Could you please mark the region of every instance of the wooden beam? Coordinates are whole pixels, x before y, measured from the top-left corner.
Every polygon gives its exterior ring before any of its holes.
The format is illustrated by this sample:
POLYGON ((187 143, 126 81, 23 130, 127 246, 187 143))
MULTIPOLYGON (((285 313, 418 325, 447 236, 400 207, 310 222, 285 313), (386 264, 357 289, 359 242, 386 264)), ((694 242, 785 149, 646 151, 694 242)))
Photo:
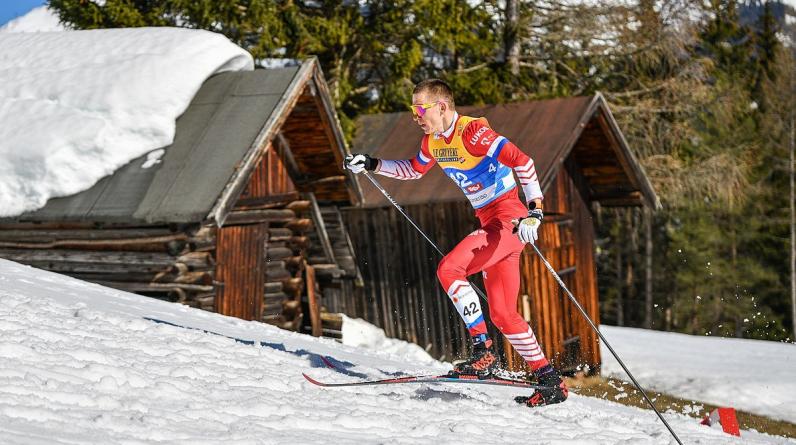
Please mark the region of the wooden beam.
POLYGON ((133 292, 164 291, 179 289, 186 291, 201 292, 214 292, 214 286, 210 285, 183 284, 179 283, 139 283, 129 282, 107 281, 95 281, 93 282, 111 288, 133 292))
POLYGON ((320 302, 318 301, 318 297, 315 292, 315 286, 316 280, 315 278, 314 267, 310 265, 306 265, 306 283, 311 325, 311 334, 316 337, 322 336, 322 322, 320 314, 320 302))
POLYGON ((279 209, 266 209, 264 210, 237 210, 229 213, 226 220, 226 224, 244 224, 264 222, 276 222, 285 223, 295 219, 295 213, 289 210, 279 209))
POLYGON ((52 249, 56 248, 69 249, 78 249, 117 250, 150 251, 165 251, 169 250, 167 246, 170 243, 181 242, 183 246, 188 239, 187 235, 182 233, 168 235, 144 238, 114 239, 100 239, 80 240, 66 239, 37 242, 0 241, 0 248, 25 249, 52 249))
POLYGON ((327 232, 325 223, 316 199, 313 193, 304 194, 311 203, 310 208, 312 218, 316 226, 316 230, 318 235, 324 252, 330 263, 336 263, 333 248, 327 232))
POLYGON ((306 185, 311 186, 321 186, 333 184, 340 184, 346 181, 347 177, 343 175, 338 175, 334 176, 331 176, 318 179, 306 183, 306 185))
POLYGON ((234 210, 239 210, 244 209, 248 210, 261 209, 266 209, 278 206, 282 206, 295 200, 299 199, 300 196, 298 192, 290 192, 288 193, 271 195, 257 198, 245 198, 238 200, 238 201, 234 210))

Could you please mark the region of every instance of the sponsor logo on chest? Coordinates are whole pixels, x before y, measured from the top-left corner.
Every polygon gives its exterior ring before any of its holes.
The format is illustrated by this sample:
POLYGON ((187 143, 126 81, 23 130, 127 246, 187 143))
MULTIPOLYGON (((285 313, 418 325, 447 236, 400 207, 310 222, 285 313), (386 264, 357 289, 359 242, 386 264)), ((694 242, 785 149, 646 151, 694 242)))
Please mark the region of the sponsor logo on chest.
POLYGON ((484 188, 482 183, 478 182, 471 185, 465 186, 464 187, 466 193, 470 194, 475 193, 483 189, 484 188))
POLYGON ((465 162, 465 159, 459 156, 457 148, 447 147, 445 148, 436 148, 432 149, 432 154, 435 159, 440 163, 447 162, 457 162, 461 163, 465 162))

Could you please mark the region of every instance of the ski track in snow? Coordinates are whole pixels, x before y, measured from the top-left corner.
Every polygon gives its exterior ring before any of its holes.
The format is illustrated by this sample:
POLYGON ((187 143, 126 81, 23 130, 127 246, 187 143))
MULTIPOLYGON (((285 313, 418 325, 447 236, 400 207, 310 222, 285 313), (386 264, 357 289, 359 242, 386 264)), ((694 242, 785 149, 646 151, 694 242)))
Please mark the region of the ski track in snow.
MULTIPOLYGON (((10 445, 95 443, 246 444, 330 443, 339 444, 475 444, 479 443, 586 444, 671 444, 676 443, 651 411, 627 407, 606 401, 574 395, 564 404, 532 410, 516 405, 512 399, 518 389, 455 387, 440 385, 401 385, 372 388, 319 388, 305 381, 300 372, 331 381, 353 380, 348 371, 376 377, 415 372, 438 373, 449 366, 436 362, 408 366, 399 352, 376 353, 322 339, 299 335, 258 323, 246 322, 118 291, 0 260, 0 442, 10 445), (343 373, 324 366, 318 355, 329 355, 340 363, 343 373), (214 332, 220 335, 143 320, 143 316, 214 332), (242 344, 229 337, 258 341, 255 346, 242 344)), ((686 444, 796 444, 794 440, 743 431, 743 441, 699 424, 695 419, 668 412, 666 417, 686 444)))

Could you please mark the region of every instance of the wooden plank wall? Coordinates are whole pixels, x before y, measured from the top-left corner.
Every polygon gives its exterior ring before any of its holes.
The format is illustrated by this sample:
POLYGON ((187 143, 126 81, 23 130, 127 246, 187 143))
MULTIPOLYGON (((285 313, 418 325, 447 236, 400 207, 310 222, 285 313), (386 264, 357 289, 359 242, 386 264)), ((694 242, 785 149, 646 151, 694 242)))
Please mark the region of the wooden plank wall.
POLYGON ((244 201, 276 195, 295 193, 296 189, 276 151, 272 145, 269 146, 265 153, 261 162, 257 165, 250 178, 248 185, 242 193, 239 199, 244 201))
POLYGON ((216 280, 217 284, 216 307, 216 312, 227 315, 247 320, 258 320, 262 319, 265 271, 263 254, 267 237, 268 225, 264 223, 257 224, 223 227, 218 230, 218 242, 216 260, 216 280))
MULTIPOLYGON (((539 249, 595 323, 599 324, 598 298, 594 257, 594 228, 584 189, 577 184, 581 180, 578 170, 570 165, 568 169, 563 169, 556 178, 556 182, 546 194, 545 203, 546 215, 545 222, 541 227, 539 249)), ((535 330, 545 354, 559 367, 571 370, 588 364, 588 372, 594 372, 599 367, 600 359, 597 336, 530 246, 524 252, 521 266, 522 286, 520 301, 520 310, 535 330), (522 309, 523 293, 529 304, 530 311, 522 309)), ((515 353, 507 359, 514 369, 520 369, 524 365, 515 353)))
MULTIPOLYGON (((397 211, 391 208, 374 209, 347 209, 343 214, 355 250, 365 286, 355 295, 342 295, 329 310, 343 312, 350 316, 363 318, 384 329, 387 335, 416 343, 425 348, 434 356, 450 360, 462 351, 468 342, 464 326, 454 308, 437 281, 436 270, 440 256, 397 211)), ((436 203, 432 205, 409 206, 404 209, 443 251, 447 251, 478 226, 470 205, 459 203, 436 203)), ((479 275, 473 282, 483 288, 479 275)))

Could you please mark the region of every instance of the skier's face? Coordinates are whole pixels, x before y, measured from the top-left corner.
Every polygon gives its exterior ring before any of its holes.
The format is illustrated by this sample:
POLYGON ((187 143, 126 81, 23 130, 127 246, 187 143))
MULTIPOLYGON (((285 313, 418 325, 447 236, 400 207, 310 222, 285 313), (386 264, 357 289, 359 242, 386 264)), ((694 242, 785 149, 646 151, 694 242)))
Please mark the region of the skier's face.
POLYGON ((448 104, 436 97, 433 97, 423 92, 412 95, 412 102, 413 116, 416 123, 420 126, 424 133, 429 134, 437 132, 443 132, 445 129, 443 123, 443 115, 448 108, 448 104))

